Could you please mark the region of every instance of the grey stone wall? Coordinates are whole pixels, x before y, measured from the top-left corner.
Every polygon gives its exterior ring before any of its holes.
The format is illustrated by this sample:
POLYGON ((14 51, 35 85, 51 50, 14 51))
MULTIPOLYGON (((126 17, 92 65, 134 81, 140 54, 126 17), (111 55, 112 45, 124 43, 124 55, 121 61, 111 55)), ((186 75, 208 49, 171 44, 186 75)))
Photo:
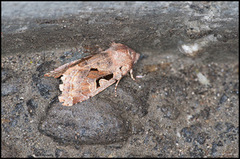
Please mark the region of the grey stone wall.
POLYGON ((134 47, 138 51, 147 49, 152 51, 161 50, 166 50, 179 47, 182 43, 195 42, 195 40, 200 39, 209 35, 213 35, 215 39, 204 39, 201 41, 207 41, 206 44, 202 44, 201 48, 215 47, 209 50, 209 56, 215 59, 225 58, 229 58, 223 50, 227 47, 231 48, 231 54, 238 55, 239 13, 238 2, 29 2, 2 2, 2 54, 12 54, 18 52, 24 53, 45 50, 49 50, 57 48, 76 47, 79 45, 99 45, 107 47, 111 41, 121 42, 134 47))

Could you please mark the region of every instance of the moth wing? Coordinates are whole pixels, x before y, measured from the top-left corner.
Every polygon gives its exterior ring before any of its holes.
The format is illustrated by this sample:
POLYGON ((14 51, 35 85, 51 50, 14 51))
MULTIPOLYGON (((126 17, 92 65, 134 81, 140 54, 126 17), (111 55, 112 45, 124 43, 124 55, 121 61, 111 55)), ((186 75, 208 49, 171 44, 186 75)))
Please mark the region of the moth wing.
POLYGON ((59 101, 64 103, 62 104, 66 106, 71 106, 76 103, 84 101, 93 96, 104 90, 106 88, 116 82, 113 78, 113 74, 111 72, 107 71, 100 71, 95 69, 91 70, 91 68, 81 67, 77 65, 69 69, 64 73, 62 78, 63 84, 60 85, 60 91, 61 89, 63 95, 59 96, 59 101))
POLYGON ((66 70, 86 60, 92 57, 94 55, 89 55, 91 56, 87 56, 83 58, 67 63, 57 68, 52 71, 51 71, 48 73, 44 74, 44 76, 48 77, 52 77, 57 78, 61 76, 65 71, 66 73, 66 70))

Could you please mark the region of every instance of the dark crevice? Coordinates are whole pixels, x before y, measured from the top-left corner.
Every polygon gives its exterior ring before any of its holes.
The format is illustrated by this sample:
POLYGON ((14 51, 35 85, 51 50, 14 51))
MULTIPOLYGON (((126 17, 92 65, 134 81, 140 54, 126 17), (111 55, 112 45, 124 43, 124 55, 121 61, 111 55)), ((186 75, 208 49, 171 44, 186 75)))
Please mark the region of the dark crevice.
POLYGON ((100 79, 104 79, 109 81, 109 80, 113 78, 113 74, 108 74, 108 75, 101 77, 100 78, 96 80, 97 86, 98 89, 100 86, 100 82, 99 84, 100 79))
POLYGON ((98 71, 98 69, 96 68, 91 68, 90 71, 98 71))

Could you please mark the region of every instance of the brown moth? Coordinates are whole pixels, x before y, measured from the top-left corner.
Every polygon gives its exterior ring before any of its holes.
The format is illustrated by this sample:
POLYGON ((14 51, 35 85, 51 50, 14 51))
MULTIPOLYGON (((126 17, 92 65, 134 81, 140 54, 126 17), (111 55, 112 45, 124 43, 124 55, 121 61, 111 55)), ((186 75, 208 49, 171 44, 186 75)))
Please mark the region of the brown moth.
POLYGON ((89 98, 94 96, 116 82, 115 89, 115 97, 116 95, 116 89, 121 78, 125 75, 130 71, 131 79, 135 80, 132 73, 133 64, 135 64, 138 60, 140 55, 133 50, 127 46, 119 43, 112 43, 110 48, 97 54, 65 64, 50 72, 45 74, 44 76, 57 78, 62 75, 61 79, 64 83, 59 85, 59 87, 62 93, 59 97, 59 101, 64 103, 61 105, 68 106, 72 106, 72 105, 86 100, 89 98))

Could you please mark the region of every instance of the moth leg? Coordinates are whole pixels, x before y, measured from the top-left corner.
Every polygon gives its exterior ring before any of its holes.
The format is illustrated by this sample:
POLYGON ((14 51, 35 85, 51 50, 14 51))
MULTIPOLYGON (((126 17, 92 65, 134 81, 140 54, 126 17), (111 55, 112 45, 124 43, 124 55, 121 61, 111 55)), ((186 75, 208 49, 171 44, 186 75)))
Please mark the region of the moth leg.
POLYGON ((135 78, 133 76, 133 69, 130 70, 130 75, 133 80, 135 81, 135 78))
POLYGON ((117 82, 115 86, 115 97, 117 97, 117 87, 121 79, 121 77, 117 82))

